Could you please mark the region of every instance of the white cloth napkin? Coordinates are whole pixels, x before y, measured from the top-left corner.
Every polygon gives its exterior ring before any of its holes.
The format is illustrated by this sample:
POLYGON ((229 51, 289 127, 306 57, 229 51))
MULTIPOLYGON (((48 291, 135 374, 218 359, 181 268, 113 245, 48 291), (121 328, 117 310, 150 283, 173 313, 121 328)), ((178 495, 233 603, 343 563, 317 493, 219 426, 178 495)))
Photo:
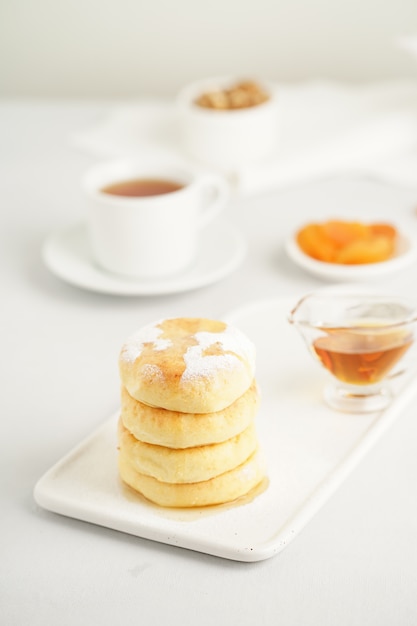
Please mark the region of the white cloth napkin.
MULTIPOLYGON (((332 176, 358 175, 369 176, 404 186, 417 186, 417 82, 395 82, 358 85, 348 85, 329 82, 315 82, 292 85, 276 85, 279 96, 279 132, 274 153, 264 160, 233 171, 223 172, 234 184, 239 194, 254 194, 271 189, 282 188, 332 176)), ((168 158, 203 166, 193 161, 182 151, 180 133, 175 105, 172 101, 152 99, 117 107, 94 127, 79 132, 71 137, 71 144, 99 158, 134 156, 140 158, 168 158)))

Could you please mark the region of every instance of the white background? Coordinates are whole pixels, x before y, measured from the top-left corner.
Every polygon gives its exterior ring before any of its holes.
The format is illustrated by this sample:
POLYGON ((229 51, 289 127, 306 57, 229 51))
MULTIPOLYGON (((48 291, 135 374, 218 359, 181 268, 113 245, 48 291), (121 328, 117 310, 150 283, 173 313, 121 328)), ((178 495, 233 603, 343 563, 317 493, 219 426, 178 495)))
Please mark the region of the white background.
MULTIPOLYGON (((119 403, 118 354, 122 341, 142 324, 162 316, 191 315, 219 317, 249 300, 305 292, 323 284, 296 267, 285 257, 282 247, 286 232, 323 208, 382 209, 396 217, 416 215, 417 187, 403 188, 357 179, 324 181, 234 202, 228 213, 248 241, 248 255, 241 267, 225 280, 195 292, 150 298, 121 298, 85 292, 57 280, 42 264, 41 248, 46 236, 84 217, 79 181, 94 159, 69 147, 69 136, 88 127, 108 111, 109 103, 50 102, 49 98, 118 98, 173 94, 182 83, 201 76, 222 73, 263 74, 279 82, 326 78, 343 81, 366 81, 417 76, 417 65, 395 42, 398 36, 417 32, 417 0, 286 0, 137 1, 131 0, 0 0, 0 96, 30 96, 29 101, 0 101, 0 269, 2 293, 0 335, 0 490, 0 625, 15 626, 138 626, 171 625, 212 626, 415 626, 417 622, 417 588, 416 409, 411 405, 295 540, 278 556, 256 564, 238 563, 137 538, 49 513, 34 504, 33 487, 42 474, 115 411, 119 403)), ((383 287, 415 295, 416 266, 386 280, 383 287)))
POLYGON ((229 74, 261 75, 280 82, 320 78, 357 81, 416 76, 415 65, 406 52, 397 48, 397 37, 417 33, 417 2, 413 0, 214 0, 204 2, 197 0, 1 0, 0 5, 0 95, 94 97, 98 96, 115 97, 151 95, 170 95, 190 80, 212 75, 229 74))
MULTIPOLYGON (((282 250, 286 233, 322 210, 380 210, 398 218, 415 216, 417 187, 407 189, 364 180, 331 180, 235 201, 229 209, 229 216, 248 241, 248 256, 238 270, 218 283, 192 292, 149 298, 121 298, 82 291, 55 278, 42 263, 41 250, 46 235, 82 219, 84 207, 78 181, 93 159, 68 147, 67 137, 104 113, 101 107, 87 103, 3 103, 0 107, 0 193, 3 200, 0 218, 1 323, 0 328, 0 479, 0 626, 166 626, 415 626, 417 622, 417 589, 416 408, 413 402, 310 523, 280 555, 259 563, 240 563, 152 542, 49 513, 34 504, 32 488, 45 471, 118 409, 119 401, 118 354, 123 341, 137 328, 156 318, 180 315, 219 317, 251 300, 304 293, 324 284, 291 263, 282 250)), ((416 265, 381 282, 384 289, 415 295, 416 265)))

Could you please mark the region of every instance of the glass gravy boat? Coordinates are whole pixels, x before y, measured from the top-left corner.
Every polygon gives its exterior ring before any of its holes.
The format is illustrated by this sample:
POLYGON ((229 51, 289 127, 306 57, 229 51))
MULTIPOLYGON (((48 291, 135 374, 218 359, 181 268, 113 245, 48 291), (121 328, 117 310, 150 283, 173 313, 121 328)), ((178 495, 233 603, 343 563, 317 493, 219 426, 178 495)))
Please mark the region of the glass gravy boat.
POLYGON ((416 308, 404 298, 396 296, 330 293, 313 293, 302 298, 290 313, 288 321, 298 329, 314 359, 329 373, 329 381, 324 390, 324 398, 328 405, 338 410, 353 412, 365 412, 381 410, 388 405, 392 397, 389 380, 407 370, 411 362, 411 348, 415 342, 417 315, 416 308))

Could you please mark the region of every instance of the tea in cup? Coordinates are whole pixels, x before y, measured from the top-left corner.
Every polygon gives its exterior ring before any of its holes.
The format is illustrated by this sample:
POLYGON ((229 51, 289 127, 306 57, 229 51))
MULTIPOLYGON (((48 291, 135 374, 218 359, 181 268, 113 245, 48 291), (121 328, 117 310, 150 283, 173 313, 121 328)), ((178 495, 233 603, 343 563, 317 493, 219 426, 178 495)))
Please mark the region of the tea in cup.
POLYGON ((317 293, 308 295, 300 300, 290 314, 289 321, 296 326, 306 343, 309 350, 320 364, 330 375, 330 383, 325 387, 324 396, 327 403, 333 408, 344 411, 359 412, 375 411, 385 408, 391 400, 391 392, 388 384, 389 380, 405 369, 404 356, 414 344, 416 333, 417 310, 413 305, 403 298, 396 296, 357 294, 317 293))
POLYGON ((172 164, 148 163, 132 160, 122 160, 99 164, 91 169, 84 178, 84 188, 87 199, 89 232, 93 256, 98 265, 109 272, 135 278, 153 278, 166 277, 183 271, 190 267, 197 254, 200 235, 205 226, 226 207, 229 196, 229 185, 221 176, 198 173, 190 168, 172 164))

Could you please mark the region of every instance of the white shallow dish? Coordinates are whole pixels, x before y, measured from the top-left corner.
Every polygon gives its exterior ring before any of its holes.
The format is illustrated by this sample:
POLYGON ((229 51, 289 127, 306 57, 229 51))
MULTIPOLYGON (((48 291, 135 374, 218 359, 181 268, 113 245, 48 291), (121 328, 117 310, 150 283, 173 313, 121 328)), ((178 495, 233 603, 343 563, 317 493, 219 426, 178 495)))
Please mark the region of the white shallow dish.
POLYGON ((399 235, 397 249, 395 255, 390 259, 382 262, 353 265, 345 265, 320 261, 312 258, 305 253, 299 246, 296 240, 298 229, 285 241, 285 249, 287 254, 292 261, 301 268, 310 274, 325 280, 329 280, 339 282, 351 282, 368 281, 374 279, 382 278, 401 271, 417 261, 417 246, 416 239, 412 236, 406 236, 403 229, 399 225, 398 230, 399 235))
POLYGON ((88 240, 87 224, 83 223, 77 224, 49 236, 43 246, 42 253, 45 264, 51 272, 61 279, 73 285, 89 290, 102 293, 127 296, 139 296, 158 295, 182 292, 202 287, 220 280, 235 270, 242 262, 246 253, 246 244, 240 233, 224 220, 211 223, 203 231, 197 257, 188 271, 166 278, 150 279, 137 279, 119 276, 102 270, 93 260, 88 240))
POLYGON ((282 299, 254 303, 224 318, 240 327, 256 343, 258 368, 257 379, 262 391, 262 403, 258 419, 259 438, 267 461, 269 485, 255 497, 246 499, 238 504, 192 510, 164 509, 155 506, 122 485, 118 478, 116 440, 117 414, 55 465, 40 479, 35 488, 35 499, 40 506, 54 512, 148 539, 238 561, 256 561, 269 558, 283 550, 331 495, 383 432, 398 416, 417 391, 417 386, 412 378, 397 379, 396 394, 390 406, 383 412, 364 415, 337 413, 324 405, 321 394, 325 378, 323 373, 309 356, 297 333, 287 322, 287 315, 295 303, 294 299, 282 299))

